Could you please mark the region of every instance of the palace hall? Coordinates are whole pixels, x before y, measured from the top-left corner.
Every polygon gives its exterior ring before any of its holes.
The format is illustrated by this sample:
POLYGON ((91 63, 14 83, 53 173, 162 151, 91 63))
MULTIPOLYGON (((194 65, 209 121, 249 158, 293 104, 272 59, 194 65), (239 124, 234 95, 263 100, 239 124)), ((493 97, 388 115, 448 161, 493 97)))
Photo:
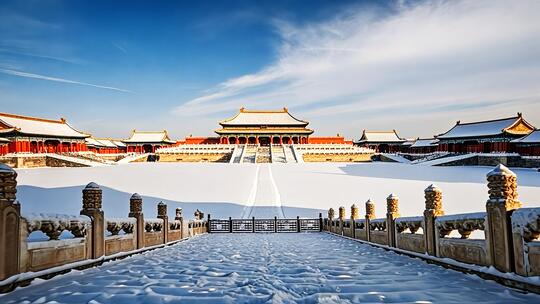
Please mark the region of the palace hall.
POLYGON ((257 111, 241 108, 237 115, 229 119, 224 120, 219 123, 222 128, 215 131, 220 136, 220 143, 225 144, 258 144, 262 145, 279 144, 307 144, 309 141, 309 137, 314 131, 307 128, 309 122, 298 119, 291 115, 287 108, 275 111, 257 111))

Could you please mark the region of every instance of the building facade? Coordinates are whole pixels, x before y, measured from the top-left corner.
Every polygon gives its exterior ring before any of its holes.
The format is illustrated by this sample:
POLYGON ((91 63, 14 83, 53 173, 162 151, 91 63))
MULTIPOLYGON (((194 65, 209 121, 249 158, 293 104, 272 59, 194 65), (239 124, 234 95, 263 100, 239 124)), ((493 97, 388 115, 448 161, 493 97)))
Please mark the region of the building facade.
POLYGON ((503 152, 512 152, 511 141, 522 137, 534 131, 536 129, 523 118, 520 112, 517 116, 493 120, 465 123, 457 122, 456 125, 446 132, 435 137, 439 140, 438 146, 438 150, 456 153, 480 153, 503 152))
POLYGON ((512 140, 511 144, 514 152, 516 152, 522 155, 535 156, 540 156, 540 130, 537 129, 526 136, 518 139, 512 140))
POLYGON ((4 147, 0 150, 3 154, 12 153, 55 153, 87 151, 85 140, 89 135, 79 131, 70 126, 65 119, 54 120, 25 116, 4 113, 0 113, 0 135, 4 140, 4 147), (6 146, 5 140, 9 141, 6 146))
POLYGON ((287 108, 275 111, 252 111, 241 108, 237 115, 229 119, 224 120, 220 122, 221 128, 215 131, 219 136, 221 144, 254 144, 259 145, 282 144, 307 144, 309 141, 309 137, 314 131, 307 128, 309 122, 297 119, 290 114, 287 108))
POLYGON ((389 153, 400 152, 402 144, 406 142, 406 139, 400 138, 395 130, 389 131, 371 131, 363 130, 362 136, 356 145, 367 148, 375 150, 377 152, 385 153, 389 153))
POLYGON ((166 130, 154 132, 144 132, 133 130, 131 135, 128 139, 121 141, 125 144, 127 153, 154 153, 158 149, 162 147, 166 147, 171 146, 176 143, 170 139, 166 130))

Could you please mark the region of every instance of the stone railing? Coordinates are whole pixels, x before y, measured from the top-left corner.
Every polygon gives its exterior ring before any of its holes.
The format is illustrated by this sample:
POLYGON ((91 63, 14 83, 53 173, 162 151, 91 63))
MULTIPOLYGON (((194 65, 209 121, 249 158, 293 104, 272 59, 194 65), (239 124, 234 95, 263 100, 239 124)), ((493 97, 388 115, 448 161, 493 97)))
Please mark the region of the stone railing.
POLYGON ((521 204, 517 199, 517 184, 516 175, 502 164, 487 174, 489 197, 486 203, 486 212, 451 215, 444 215, 442 204, 442 192, 436 185, 431 185, 425 189, 425 209, 422 216, 400 218, 398 210, 398 198, 391 194, 387 199, 387 211, 386 218, 375 219, 375 205, 370 199, 365 203, 366 213, 364 219, 358 219, 358 209, 355 204, 351 208, 351 219, 345 219, 345 207, 339 207, 338 219, 334 219, 335 214, 332 208, 328 211, 328 218, 323 221, 325 231, 369 242, 371 244, 437 261, 442 264, 453 265, 470 265, 468 269, 478 269, 475 265, 493 267, 500 272, 514 272, 522 276, 540 276, 540 208, 520 208, 521 204))
POLYGON ((106 218, 102 206, 102 191, 96 183, 89 183, 83 190, 82 208, 79 216, 51 214, 30 214, 22 216, 20 212, 20 206, 16 200, 17 173, 6 165, 0 164, 0 293, 11 290, 19 285, 26 285, 31 280, 38 277, 48 278, 75 268, 90 267, 109 260, 164 246, 198 234, 207 233, 207 221, 202 219, 192 222, 184 221, 181 209, 176 209, 176 217, 169 222, 167 214, 167 205, 161 202, 157 206, 157 219, 145 219, 142 212, 142 198, 136 193, 129 200, 130 210, 127 218, 106 218))

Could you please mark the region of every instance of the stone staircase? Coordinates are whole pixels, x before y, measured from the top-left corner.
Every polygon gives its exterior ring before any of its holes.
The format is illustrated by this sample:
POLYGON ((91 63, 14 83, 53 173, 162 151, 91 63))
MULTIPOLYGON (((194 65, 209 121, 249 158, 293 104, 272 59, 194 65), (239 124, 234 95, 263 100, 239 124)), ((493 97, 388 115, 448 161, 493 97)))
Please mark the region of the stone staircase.
POLYGON ((245 148, 245 150, 243 156, 241 160, 242 163, 254 163, 256 162, 258 147, 257 145, 247 145, 245 148))
POLYGON ((292 149, 292 145, 283 145, 284 152, 286 161, 288 163, 294 163, 298 162, 292 149))
POLYGON ((271 162, 274 163, 286 163, 287 161, 284 148, 283 145, 272 145, 271 148, 271 155, 272 157, 271 162))
POLYGON ((259 163, 270 163, 271 161, 271 156, 270 147, 268 146, 259 146, 257 150, 256 158, 256 162, 259 163))

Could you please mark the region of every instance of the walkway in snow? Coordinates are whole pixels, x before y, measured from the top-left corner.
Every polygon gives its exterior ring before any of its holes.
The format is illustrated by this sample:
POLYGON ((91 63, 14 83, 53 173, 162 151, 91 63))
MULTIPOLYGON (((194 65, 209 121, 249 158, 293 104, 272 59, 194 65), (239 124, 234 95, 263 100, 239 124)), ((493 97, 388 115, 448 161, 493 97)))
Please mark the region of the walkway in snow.
POLYGON ((524 294, 489 281, 485 281, 473 275, 468 275, 381 249, 324 233, 304 234, 217 234, 205 235, 168 247, 82 271, 75 271, 48 281, 42 281, 0 297, 3 304, 25 303, 207 303, 388 303, 540 303, 540 295, 524 294))
POLYGON ((243 212, 241 218, 250 218, 254 216, 258 218, 271 218, 276 217, 281 218, 285 217, 281 202, 279 191, 273 176, 271 166, 268 164, 262 165, 258 163, 252 188, 251 190, 243 212))

